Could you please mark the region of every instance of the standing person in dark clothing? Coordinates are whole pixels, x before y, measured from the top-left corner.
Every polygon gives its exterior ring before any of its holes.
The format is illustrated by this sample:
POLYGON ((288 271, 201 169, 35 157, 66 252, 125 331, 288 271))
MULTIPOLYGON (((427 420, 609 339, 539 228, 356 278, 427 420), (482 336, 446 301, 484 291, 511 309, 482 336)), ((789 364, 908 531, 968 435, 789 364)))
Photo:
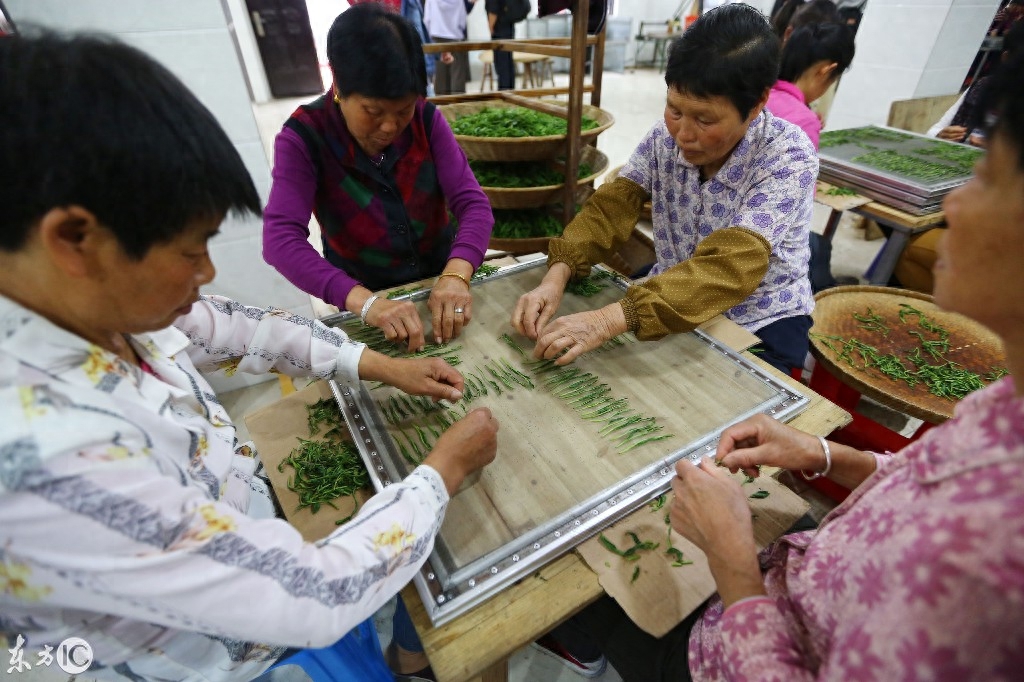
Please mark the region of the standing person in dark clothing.
MULTIPOLYGON (((514 24, 508 21, 505 9, 505 0, 485 0, 485 7, 488 18, 488 23, 492 40, 514 38, 514 24)), ((499 50, 494 50, 494 67, 497 74, 499 90, 508 90, 514 88, 515 70, 512 53, 507 51, 499 50)))

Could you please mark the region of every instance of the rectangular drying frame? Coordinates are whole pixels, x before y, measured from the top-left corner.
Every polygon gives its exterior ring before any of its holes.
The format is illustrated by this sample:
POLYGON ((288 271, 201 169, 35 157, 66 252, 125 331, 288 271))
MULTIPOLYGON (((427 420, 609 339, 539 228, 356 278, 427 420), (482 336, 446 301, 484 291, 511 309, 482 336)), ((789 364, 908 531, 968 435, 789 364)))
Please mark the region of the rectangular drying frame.
MULTIPOLYGON (((437 627, 464 613, 670 489, 674 464, 684 458, 694 462, 714 452, 721 429, 760 412, 786 422, 806 407, 810 400, 760 367, 699 330, 691 335, 709 357, 725 363, 744 381, 754 381, 767 397, 743 412, 679 447, 668 447, 653 460, 616 483, 492 551, 451 571, 451 557, 443 553, 442 529, 430 557, 413 580, 433 624, 437 627)), ((400 480, 406 464, 396 448, 380 410, 365 383, 350 387, 331 382, 331 389, 377 491, 400 480)), ((543 261, 510 266, 472 286, 476 289, 510 284, 514 276, 545 266, 543 261)), ((608 274, 617 291, 624 291, 631 282, 597 265, 608 274)), ((427 288, 398 298, 415 301, 425 300, 431 292, 427 288)), ((352 314, 345 313, 323 320, 332 325, 352 318, 352 314)), ((684 335, 674 335, 648 344, 669 344, 684 335)))

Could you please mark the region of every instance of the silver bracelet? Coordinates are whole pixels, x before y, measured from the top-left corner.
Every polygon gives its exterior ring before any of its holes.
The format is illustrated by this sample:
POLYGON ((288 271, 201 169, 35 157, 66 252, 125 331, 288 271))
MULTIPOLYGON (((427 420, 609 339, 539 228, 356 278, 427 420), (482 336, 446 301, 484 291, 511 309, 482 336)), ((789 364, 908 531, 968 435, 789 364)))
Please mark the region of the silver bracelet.
POLYGON ((831 469, 832 463, 830 448, 825 438, 821 436, 817 436, 825 455, 825 468, 820 472, 813 473, 812 475, 808 475, 805 471, 801 470, 801 473, 804 478, 809 481, 817 479, 821 477, 827 477, 831 469))
POLYGON ((373 304, 380 297, 375 294, 367 298, 363 305, 361 309, 360 316, 361 321, 363 325, 367 325, 367 321, 366 318, 370 308, 373 304))

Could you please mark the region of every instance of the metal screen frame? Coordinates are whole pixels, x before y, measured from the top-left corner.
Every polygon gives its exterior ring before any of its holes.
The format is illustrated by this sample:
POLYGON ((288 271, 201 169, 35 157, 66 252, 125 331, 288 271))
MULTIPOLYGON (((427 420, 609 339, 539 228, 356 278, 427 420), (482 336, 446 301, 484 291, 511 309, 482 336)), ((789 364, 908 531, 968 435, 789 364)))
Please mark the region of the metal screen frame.
MULTIPOLYGON (((413 580, 433 624, 440 626, 472 608, 653 499, 669 490, 675 463, 684 458, 696 463, 704 455, 714 452, 718 439, 717 434, 709 434, 678 449, 532 531, 448 574, 435 549, 413 580)), ((387 433, 374 401, 363 383, 356 387, 342 386, 331 380, 330 387, 376 490, 380 491, 399 480, 398 468, 394 465, 401 457, 387 433)), ((810 400, 720 342, 697 329, 693 334, 711 348, 776 391, 772 397, 722 426, 720 430, 760 412, 783 422, 789 420, 807 406, 810 400)), ((508 267, 487 278, 486 283, 546 264, 541 261, 508 267)), ((428 289, 397 298, 401 300, 420 300, 430 295, 428 289)), ((328 325, 354 317, 350 312, 323 319, 328 325)), ((611 281, 624 291, 631 282, 615 274, 611 281)))

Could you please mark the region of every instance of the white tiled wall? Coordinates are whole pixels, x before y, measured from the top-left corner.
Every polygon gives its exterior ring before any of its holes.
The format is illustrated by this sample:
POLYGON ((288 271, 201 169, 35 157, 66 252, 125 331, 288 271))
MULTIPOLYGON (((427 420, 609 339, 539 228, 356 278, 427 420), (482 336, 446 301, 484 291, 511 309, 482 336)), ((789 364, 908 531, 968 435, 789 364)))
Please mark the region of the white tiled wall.
POLYGON ((949 94, 957 91, 967 73, 998 5, 998 0, 869 0, 856 40, 856 55, 850 70, 843 76, 827 122, 828 130, 868 124, 885 124, 892 101, 927 96, 949 94))
MULTIPOLYGON (((269 163, 254 119, 248 90, 237 50, 231 36, 228 18, 221 0, 177 0, 173 2, 150 0, 5 0, 5 5, 20 28, 31 24, 61 30, 105 31, 150 54, 177 75, 213 113, 234 143, 254 180, 264 203, 269 193, 270 181, 269 163)), ((204 290, 260 306, 273 305, 304 314, 311 313, 308 296, 294 287, 263 262, 261 251, 261 220, 249 218, 242 220, 229 218, 211 244, 211 253, 218 272, 216 279, 204 290)), ((253 379, 239 378, 231 382, 232 387, 253 379)))

